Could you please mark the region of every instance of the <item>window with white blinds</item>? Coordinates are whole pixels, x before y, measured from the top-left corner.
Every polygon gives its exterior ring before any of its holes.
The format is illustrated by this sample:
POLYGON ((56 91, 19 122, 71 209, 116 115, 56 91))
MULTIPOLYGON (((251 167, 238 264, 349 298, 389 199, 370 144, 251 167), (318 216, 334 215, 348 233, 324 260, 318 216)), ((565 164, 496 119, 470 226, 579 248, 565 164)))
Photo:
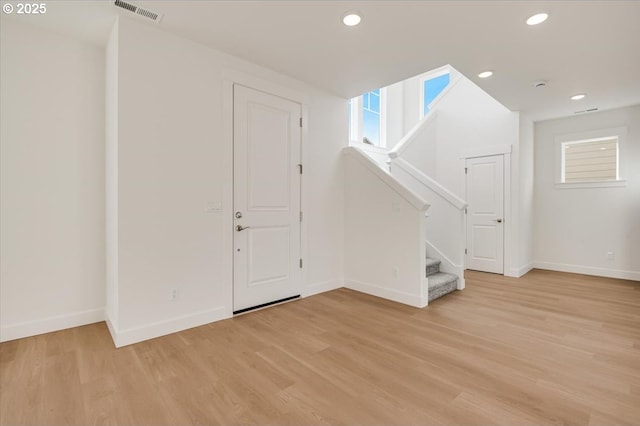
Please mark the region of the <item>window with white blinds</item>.
POLYGON ((562 143, 562 159, 561 182, 566 183, 599 182, 617 180, 619 176, 618 159, 618 137, 607 137, 605 138, 566 142, 562 143))

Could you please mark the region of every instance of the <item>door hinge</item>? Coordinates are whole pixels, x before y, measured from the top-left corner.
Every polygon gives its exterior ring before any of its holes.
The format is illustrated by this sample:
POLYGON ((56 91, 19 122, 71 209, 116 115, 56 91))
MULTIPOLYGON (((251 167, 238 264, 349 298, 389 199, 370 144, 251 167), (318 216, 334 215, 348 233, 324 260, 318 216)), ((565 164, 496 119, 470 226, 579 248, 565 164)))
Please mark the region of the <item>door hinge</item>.
POLYGON ((465 174, 467 174, 468 170, 468 168, 466 167, 463 169, 465 170, 465 174))
POLYGON ((465 254, 467 254, 467 249, 465 247, 465 254))
POLYGON ((299 122, 300 127, 302 128, 303 126, 303 119, 304 118, 300 117, 299 122))
POLYGON ((468 210, 466 207, 464 210, 465 216, 468 212, 468 210))
POLYGON ((299 217, 300 222, 304 221, 303 220, 303 213, 301 210, 299 217))
POLYGON ((304 174, 303 173, 303 166, 302 164, 298 164, 299 172, 300 175, 304 174))
POLYGON ((299 267, 302 268, 303 266, 303 260, 301 259, 299 259, 299 267))

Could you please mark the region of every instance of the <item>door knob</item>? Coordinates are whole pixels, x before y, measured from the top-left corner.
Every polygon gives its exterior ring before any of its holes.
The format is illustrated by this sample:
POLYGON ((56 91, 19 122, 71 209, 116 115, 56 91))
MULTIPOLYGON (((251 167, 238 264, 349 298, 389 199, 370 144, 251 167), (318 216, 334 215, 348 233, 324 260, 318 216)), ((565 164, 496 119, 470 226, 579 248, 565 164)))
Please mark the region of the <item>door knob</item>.
POLYGON ((498 220, 494 220, 494 222, 501 223, 502 223, 503 220, 501 219, 496 219, 498 220))
POLYGON ((240 232, 246 229, 248 229, 251 227, 244 227, 241 225, 237 225, 236 227, 236 231, 239 232, 240 232))

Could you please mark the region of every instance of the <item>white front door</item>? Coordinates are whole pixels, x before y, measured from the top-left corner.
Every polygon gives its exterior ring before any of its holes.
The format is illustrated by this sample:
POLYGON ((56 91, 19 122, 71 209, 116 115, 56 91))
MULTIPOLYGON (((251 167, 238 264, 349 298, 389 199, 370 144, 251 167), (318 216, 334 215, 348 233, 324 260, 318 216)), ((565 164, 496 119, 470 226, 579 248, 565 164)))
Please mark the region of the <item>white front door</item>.
POLYGON ((467 215, 467 253, 466 264, 468 269, 502 274, 504 270, 503 264, 504 246, 503 238, 504 232, 504 208, 503 204, 504 194, 504 163, 503 155, 466 159, 466 196, 468 204, 467 215))
POLYGON ((298 296, 301 283, 300 238, 300 202, 301 180, 299 165, 301 152, 301 130, 300 125, 301 105, 292 101, 239 85, 234 86, 234 313, 267 304, 298 296))

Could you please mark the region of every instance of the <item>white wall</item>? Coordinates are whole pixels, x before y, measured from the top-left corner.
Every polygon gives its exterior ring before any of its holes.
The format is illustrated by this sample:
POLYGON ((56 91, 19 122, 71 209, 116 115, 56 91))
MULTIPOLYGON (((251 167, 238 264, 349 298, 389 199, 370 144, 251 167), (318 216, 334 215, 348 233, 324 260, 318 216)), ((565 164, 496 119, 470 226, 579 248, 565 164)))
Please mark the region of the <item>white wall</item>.
POLYGON ((625 108, 536 123, 535 130, 534 251, 535 267, 556 270, 640 280, 640 106, 625 108), (556 136, 614 128, 627 126, 627 134, 620 148, 620 158, 623 165, 622 176, 627 181, 625 187, 591 188, 559 188, 555 186, 556 136), (614 252, 614 260, 607 260, 607 252, 614 252))
POLYGON ((105 199, 106 206, 105 215, 106 263, 106 316, 111 319, 113 327, 118 327, 118 211, 118 81, 118 33, 118 22, 116 22, 109 37, 105 53, 105 199))
POLYGON ((403 110, 402 121, 403 135, 407 134, 421 119, 420 112, 420 92, 422 88, 420 86, 420 76, 416 76, 402 82, 403 88, 403 110))
MULTIPOLYGON (((400 150, 400 157, 437 182, 457 197, 466 200, 466 190, 464 169, 466 158, 488 155, 498 152, 505 152, 506 169, 505 184, 505 275, 518 276, 527 269, 526 251, 530 243, 530 231, 525 229, 529 223, 521 224, 521 211, 520 190, 527 185, 520 183, 520 122, 519 113, 510 111, 465 77, 457 78, 454 69, 451 85, 435 103, 432 115, 427 117, 415 134, 415 140, 400 150)), ((419 78, 405 82, 405 87, 417 91, 418 95, 405 92, 404 113, 405 126, 415 126, 420 109, 419 99, 419 78)), ((530 212, 530 207, 523 204, 523 217, 526 221, 530 212)), ((440 225, 428 222, 427 233, 431 229, 440 225)), ((434 219, 439 214, 435 210, 430 213, 434 219)), ((522 159, 523 164, 528 167, 527 159, 522 159)), ((457 254, 445 253, 453 258, 457 254)))
POLYGON ((469 80, 463 77, 457 83, 437 104, 436 133, 429 151, 430 155, 414 155, 414 150, 421 150, 417 143, 409 147, 402 155, 426 174, 433 178, 460 198, 465 199, 465 178, 464 174, 465 154, 472 151, 479 152, 486 148, 518 144, 518 114, 510 111, 492 98, 469 80))
POLYGON ((343 177, 339 160, 340 150, 347 142, 346 101, 283 76, 149 26, 121 18, 118 36, 118 296, 118 319, 111 324, 118 346, 230 316, 232 311, 232 204, 231 143, 227 129, 231 118, 228 82, 236 78, 284 90, 304 98, 308 126, 303 137, 303 154, 306 166, 303 178, 303 204, 305 212, 306 281, 301 293, 310 294, 343 285, 343 177), (205 213, 207 203, 222 203, 222 212, 205 213), (172 288, 180 289, 180 300, 169 301, 172 288))
POLYGON ((386 148, 389 149, 393 148, 402 138, 405 134, 404 125, 404 82, 399 82, 386 87, 386 103, 385 107, 386 115, 386 121, 385 125, 386 135, 386 148))
POLYGON ((1 194, 0 339, 7 340, 97 321, 104 319, 105 292, 104 187, 104 59, 102 50, 79 41, 31 27, 3 17, 1 27, 1 194))
POLYGON ((520 121, 519 126, 520 138, 518 147, 519 165, 518 170, 519 180, 517 195, 519 222, 516 244, 518 255, 516 267, 519 269, 513 275, 522 276, 533 267, 533 220, 534 198, 534 122, 524 115, 520 115, 520 121))
POLYGON ((465 201, 443 191, 439 191, 437 183, 429 179, 403 159, 394 159, 390 173, 411 190, 430 203, 430 207, 427 213, 424 238, 427 245, 426 253, 429 257, 440 260, 440 271, 450 273, 458 276, 458 289, 465 288, 464 270, 466 239, 464 207, 468 206, 465 201))
POLYGON ((352 289, 418 307, 427 305, 426 280, 426 257, 424 241, 425 211, 429 206, 399 184, 393 185, 395 179, 379 169, 372 160, 364 159, 365 154, 349 151, 350 155, 346 156, 345 186, 345 286, 352 289), (409 196, 403 196, 399 189, 406 192, 409 196))

